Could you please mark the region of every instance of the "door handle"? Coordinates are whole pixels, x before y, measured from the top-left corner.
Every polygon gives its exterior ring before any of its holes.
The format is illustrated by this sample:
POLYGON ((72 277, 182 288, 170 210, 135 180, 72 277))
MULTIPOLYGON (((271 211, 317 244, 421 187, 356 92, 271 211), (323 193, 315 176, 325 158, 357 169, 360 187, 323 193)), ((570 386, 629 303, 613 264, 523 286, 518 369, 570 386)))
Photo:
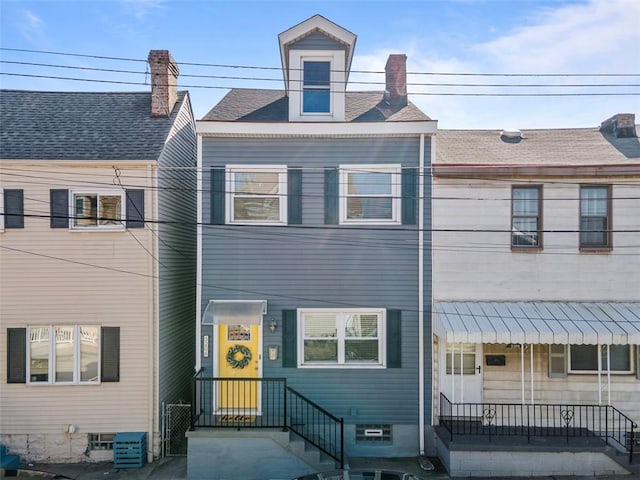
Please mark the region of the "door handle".
POLYGON ((479 375, 481 372, 481 367, 479 364, 476 369, 479 375))

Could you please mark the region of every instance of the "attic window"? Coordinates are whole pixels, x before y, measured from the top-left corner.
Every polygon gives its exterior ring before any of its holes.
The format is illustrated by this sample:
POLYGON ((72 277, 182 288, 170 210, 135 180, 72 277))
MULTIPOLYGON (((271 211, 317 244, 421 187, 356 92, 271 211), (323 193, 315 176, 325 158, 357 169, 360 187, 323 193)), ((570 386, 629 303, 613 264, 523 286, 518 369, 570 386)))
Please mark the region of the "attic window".
POLYGON ((303 61, 303 113, 330 113, 330 61, 303 61))

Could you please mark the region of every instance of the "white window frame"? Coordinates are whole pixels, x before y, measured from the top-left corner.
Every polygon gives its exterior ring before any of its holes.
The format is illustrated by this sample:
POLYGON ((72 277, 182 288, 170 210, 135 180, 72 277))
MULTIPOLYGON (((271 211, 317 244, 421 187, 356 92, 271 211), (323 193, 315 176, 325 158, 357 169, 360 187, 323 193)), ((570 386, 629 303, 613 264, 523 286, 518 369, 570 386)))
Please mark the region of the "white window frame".
POLYGON ((62 323, 53 325, 31 325, 27 327, 27 340, 26 354, 27 374, 26 376, 27 384, 34 385, 95 385, 101 383, 101 327, 98 325, 82 324, 66 324, 62 323), (55 327, 72 327, 74 331, 73 362, 73 380, 61 382, 55 380, 56 369, 55 332, 55 327), (48 377, 47 381, 31 381, 31 328, 49 328, 48 344, 48 377), (97 337, 96 341, 98 346, 97 367, 97 380, 81 381, 80 366, 80 329, 83 327, 91 327, 97 329, 97 337))
MULTIPOLYGON (((103 190, 105 189, 91 190, 82 189, 78 190, 69 190, 69 229, 75 231, 122 231, 126 229, 126 196, 124 190, 103 190), (89 226, 76 225, 76 210, 75 199, 76 195, 96 195, 98 206, 100 196, 120 196, 121 207, 120 212, 121 217, 120 224, 110 225, 87 225, 89 226)), ((98 210, 97 214, 100 218, 100 213, 98 210)))
POLYGON ((0 233, 5 231, 5 222, 4 201, 4 189, 0 187, 0 233))
POLYGON ((288 88, 289 100, 289 121, 345 121, 345 95, 346 83, 345 60, 345 52, 341 50, 300 50, 294 49, 289 52, 290 59, 289 84, 288 88), (330 107, 329 112, 303 112, 304 65, 306 61, 330 62, 330 83, 329 87, 330 99, 330 107))
MULTIPOLYGON (((634 345, 622 345, 628 347, 629 361, 630 370, 611 370, 611 375, 629 375, 635 373, 634 366, 635 366, 634 345)), ((598 373, 597 368, 593 370, 575 370, 571 368, 571 347, 574 345, 568 345, 566 349, 567 359, 567 370, 569 374, 581 375, 584 374, 592 375, 598 373)), ((602 363, 601 372, 607 372, 607 365, 603 358, 602 363)), ((597 344, 591 346, 598 348, 597 344)), ((605 345, 599 345, 601 349, 605 345)), ((602 355, 602 349, 598 354, 602 355)))
POLYGON ((377 369, 386 367, 386 309, 378 309, 374 308, 370 309, 358 308, 337 309, 331 308, 301 308, 297 310, 297 321, 298 339, 297 344, 298 350, 297 355, 299 368, 365 369, 377 369), (378 316, 378 361, 375 363, 372 362, 352 363, 345 361, 345 342, 346 338, 344 326, 345 314, 374 314, 378 316), (338 347, 337 357, 337 362, 304 362, 304 343, 305 339, 304 326, 304 316, 308 313, 331 313, 336 315, 336 322, 337 334, 336 339, 338 347))
POLYGON ((286 225, 288 212, 287 209, 287 194, 288 190, 287 175, 287 165, 226 165, 226 213, 226 223, 231 224, 254 225, 286 225), (234 204, 236 196, 235 191, 235 173, 242 173, 245 172, 253 172, 276 173, 279 175, 279 191, 276 195, 279 199, 279 219, 273 221, 259 220, 235 219, 234 214, 234 204))
MULTIPOLYGON (((362 165, 346 164, 339 166, 339 184, 340 224, 346 224, 355 225, 359 224, 368 225, 397 225, 401 223, 401 205, 402 185, 401 164, 366 164, 362 165), (351 219, 347 218, 348 188, 348 175, 351 173, 391 173, 391 191, 390 195, 376 195, 382 198, 390 197, 392 201, 392 216, 390 219, 378 218, 367 219, 363 218, 351 219)), ((370 197, 375 195, 365 195, 370 197)))

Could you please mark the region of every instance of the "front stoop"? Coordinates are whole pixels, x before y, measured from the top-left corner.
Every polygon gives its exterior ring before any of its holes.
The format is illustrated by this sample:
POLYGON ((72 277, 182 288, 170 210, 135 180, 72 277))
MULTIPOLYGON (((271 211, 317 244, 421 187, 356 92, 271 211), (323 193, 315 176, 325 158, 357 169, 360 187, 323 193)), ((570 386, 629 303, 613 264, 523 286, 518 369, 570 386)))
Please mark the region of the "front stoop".
POLYGON ((609 448, 607 451, 607 455, 613 460, 628 471, 637 475, 640 475, 640 451, 634 450, 633 462, 629 462, 629 454, 618 450, 614 448, 609 448))
POLYGON ((489 440, 485 437, 478 439, 459 436, 452 442, 442 439, 440 435, 436 435, 436 445, 438 456, 451 477, 457 477, 552 476, 594 476, 601 475, 618 476, 627 475, 632 472, 620 462, 611 457, 613 449, 598 439, 584 439, 583 445, 568 445, 560 439, 527 443, 526 438, 522 439, 514 437, 489 440))
POLYGON ((260 480, 266 478, 288 478, 336 469, 335 463, 291 432, 264 429, 244 430, 203 429, 185 433, 188 439, 187 466, 187 479, 192 480, 232 480, 241 478, 245 480, 260 480))

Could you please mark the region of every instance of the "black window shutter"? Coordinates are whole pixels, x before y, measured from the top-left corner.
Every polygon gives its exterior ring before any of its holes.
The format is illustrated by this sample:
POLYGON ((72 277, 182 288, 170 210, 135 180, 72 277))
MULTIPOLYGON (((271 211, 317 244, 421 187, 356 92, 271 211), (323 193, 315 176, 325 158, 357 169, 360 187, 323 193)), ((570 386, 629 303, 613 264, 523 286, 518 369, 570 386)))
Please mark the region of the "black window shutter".
POLYGON ((295 368, 297 367, 297 310, 282 310, 282 367, 295 368))
POLYGON ((67 189, 50 189, 50 228, 68 228, 69 224, 69 193, 67 189))
POLYGON ((288 168, 287 191, 287 196, 288 224, 295 225, 302 224, 302 169, 298 168, 288 168))
POLYGON ((386 364, 387 368, 401 368, 401 310, 391 310, 387 310, 386 321, 386 330, 387 336, 386 340, 387 346, 387 360, 386 364))
POLYGON ((4 202, 5 228, 24 228, 24 214, 23 193, 23 189, 4 189, 4 202))
POLYGON ((145 213, 144 190, 140 189, 126 189, 126 228, 144 228, 145 223, 144 218, 145 213))
POLYGON ((325 224, 339 224, 339 171, 335 168, 331 168, 329 169, 325 169, 324 182, 324 206, 325 224))
POLYGON ((26 383, 26 328, 7 328, 7 383, 26 383))
POLYGON ((101 327, 101 382, 120 382, 120 327, 101 327))
POLYGON ((225 225, 225 201, 226 197, 225 184, 225 171, 224 167, 215 167, 211 169, 211 202, 210 206, 211 212, 211 224, 218 225, 225 225))
POLYGON ((402 225, 415 225, 417 218, 417 168, 404 168, 401 175, 402 199, 401 205, 402 217, 402 225))

